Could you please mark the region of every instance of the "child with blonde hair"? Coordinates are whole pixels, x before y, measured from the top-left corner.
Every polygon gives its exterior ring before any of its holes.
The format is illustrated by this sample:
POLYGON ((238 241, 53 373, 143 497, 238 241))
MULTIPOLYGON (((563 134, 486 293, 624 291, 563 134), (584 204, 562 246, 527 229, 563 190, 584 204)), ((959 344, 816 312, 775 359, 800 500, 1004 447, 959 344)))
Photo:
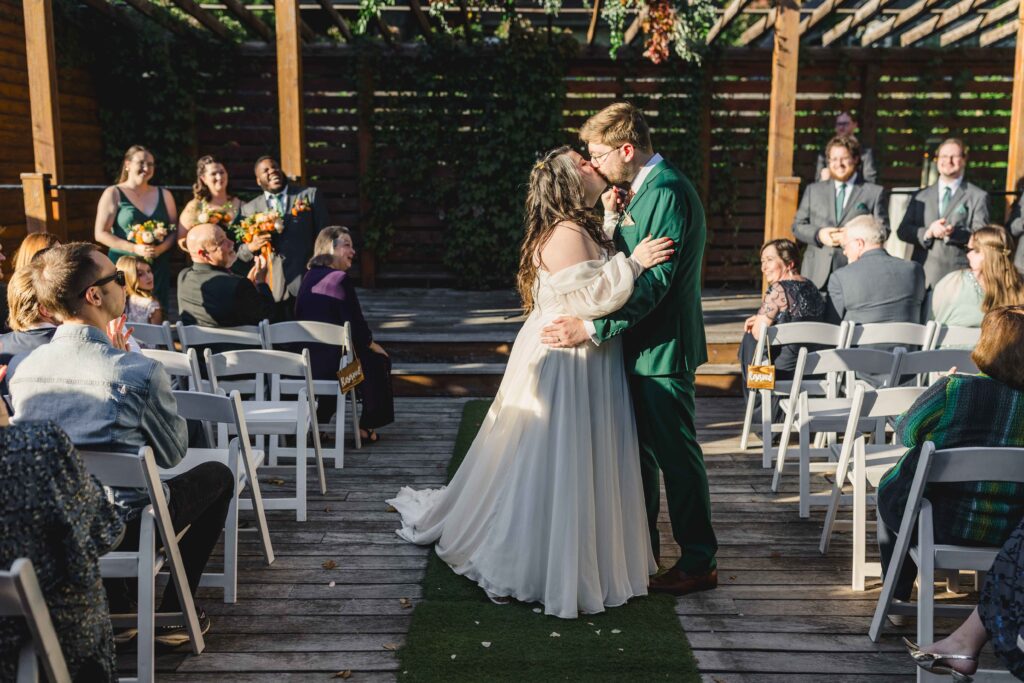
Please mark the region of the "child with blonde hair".
POLYGON ((153 297, 154 279, 154 274, 151 264, 143 259, 135 256, 126 255, 119 258, 116 264, 116 268, 125 273, 126 289, 126 308, 125 313, 129 323, 162 324, 164 317, 162 309, 158 301, 153 297))

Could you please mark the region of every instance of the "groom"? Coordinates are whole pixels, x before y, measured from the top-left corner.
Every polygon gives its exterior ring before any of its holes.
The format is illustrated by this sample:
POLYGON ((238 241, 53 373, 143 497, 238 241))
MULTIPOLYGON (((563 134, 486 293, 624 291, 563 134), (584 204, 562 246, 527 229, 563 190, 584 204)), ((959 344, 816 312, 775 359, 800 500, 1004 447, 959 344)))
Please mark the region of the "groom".
POLYGON ((631 184, 632 198, 617 217, 614 239, 616 248, 628 255, 644 237, 671 237, 677 246, 673 259, 646 271, 636 281, 632 296, 620 310, 592 322, 560 316, 542 331, 542 342, 560 349, 587 343, 599 344, 623 333, 623 348, 636 418, 648 520, 654 554, 658 559, 660 546, 657 525, 660 499, 659 470, 663 474, 673 536, 683 552, 676 566, 652 579, 650 590, 681 595, 717 587, 716 559, 717 541, 711 524, 709 492, 702 452, 696 438, 694 383, 695 369, 707 360, 701 301, 700 275, 706 236, 705 215, 692 183, 674 166, 653 151, 648 127, 640 110, 627 103, 615 103, 590 118, 580 130, 580 137, 588 146, 592 165, 611 185, 631 184))

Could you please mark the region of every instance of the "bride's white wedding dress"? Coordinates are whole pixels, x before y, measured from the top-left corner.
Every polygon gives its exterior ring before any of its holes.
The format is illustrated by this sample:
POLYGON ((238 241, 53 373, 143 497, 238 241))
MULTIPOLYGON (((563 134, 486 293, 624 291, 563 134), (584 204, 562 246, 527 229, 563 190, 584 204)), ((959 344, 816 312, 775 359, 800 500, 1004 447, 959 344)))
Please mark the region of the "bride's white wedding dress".
POLYGON ((458 472, 446 488, 414 491, 406 486, 389 502, 403 517, 399 536, 419 545, 437 541, 436 553, 458 573, 469 577, 490 593, 527 602, 542 601, 547 614, 568 618, 623 604, 632 597, 647 594, 648 576, 657 570, 651 550, 642 490, 635 422, 623 362, 620 336, 596 346, 590 342, 573 349, 551 349, 540 342, 542 327, 561 314, 593 320, 620 308, 628 298, 643 267, 620 253, 609 259, 579 263, 551 275, 539 269, 534 308, 516 338, 499 391, 458 472))

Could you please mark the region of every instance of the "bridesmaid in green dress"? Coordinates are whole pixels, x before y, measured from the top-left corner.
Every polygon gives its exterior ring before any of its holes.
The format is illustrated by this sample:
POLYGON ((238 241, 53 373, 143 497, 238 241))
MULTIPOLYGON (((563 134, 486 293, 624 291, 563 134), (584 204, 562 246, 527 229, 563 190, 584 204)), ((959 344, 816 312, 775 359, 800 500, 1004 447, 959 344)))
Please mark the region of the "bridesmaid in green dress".
POLYGON ((232 229, 240 223, 242 201, 228 192, 228 173, 224 165, 213 156, 207 155, 200 158, 197 163, 197 177, 193 187, 193 197, 182 211, 178 232, 178 241, 182 241, 193 226, 206 222, 216 222, 232 237, 232 229), (222 221, 211 221, 206 217, 212 212, 230 214, 231 218, 226 223, 222 221))
POLYGON ((154 294, 165 311, 169 309, 170 267, 170 250, 175 244, 175 226, 178 216, 174 199, 168 190, 149 184, 155 170, 154 156, 142 146, 134 145, 125 154, 121 174, 117 184, 106 188, 99 201, 94 231, 95 241, 109 248, 108 255, 115 263, 123 255, 133 255, 145 258, 151 262, 154 276, 154 294), (168 229, 168 235, 160 244, 135 244, 126 239, 132 226, 149 220, 164 222, 168 229))

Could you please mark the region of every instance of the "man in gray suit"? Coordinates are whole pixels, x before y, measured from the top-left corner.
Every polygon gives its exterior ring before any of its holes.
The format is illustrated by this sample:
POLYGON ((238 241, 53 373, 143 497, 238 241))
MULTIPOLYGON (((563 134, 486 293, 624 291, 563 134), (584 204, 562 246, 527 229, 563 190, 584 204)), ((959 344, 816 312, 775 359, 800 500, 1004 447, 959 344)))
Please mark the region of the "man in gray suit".
MULTIPOLYGON (((835 137, 855 137, 858 129, 858 121, 850 110, 843 110, 837 115, 835 123, 835 137)), ((859 172, 866 182, 876 183, 878 172, 872 148, 862 146, 859 172)), ((816 166, 815 181, 823 181, 831 179, 831 174, 829 170, 826 150, 818 154, 816 166)))
POLYGON ((871 216, 863 215, 850 221, 843 233, 843 251, 850 264, 833 273, 828 284, 830 303, 837 319, 861 323, 896 322, 920 322, 922 305, 925 294, 925 278, 921 264, 893 257, 886 252, 883 246, 887 238, 887 232, 883 225, 871 216))
POLYGON ((251 265, 254 253, 258 253, 264 244, 272 243, 273 251, 270 267, 271 288, 275 302, 274 321, 290 320, 293 316, 294 299, 298 293, 308 260, 312 255, 314 242, 320 231, 328 225, 326 202, 316 188, 289 184, 276 159, 266 155, 257 160, 255 167, 256 180, 263 192, 242 206, 242 216, 274 210, 282 216, 284 227, 280 234, 259 236, 250 243, 238 245, 238 260, 251 265))
POLYGON ((1024 274, 1024 239, 1021 237, 1024 236, 1024 192, 1022 192, 1012 209, 1006 229, 1013 237, 1017 242, 1014 264, 1018 271, 1024 274))
POLYGON ((807 245, 800 274, 813 282, 825 296, 830 274, 848 262, 840 249, 843 227, 856 216, 873 215, 887 231, 887 209, 884 189, 878 185, 864 182, 856 170, 860 154, 859 143, 853 137, 836 137, 829 142, 827 149, 831 179, 814 183, 807 187, 801 200, 792 228, 795 238, 807 245))
POLYGON ((914 246, 912 259, 923 265, 926 278, 926 286, 930 289, 948 273, 968 267, 966 246, 972 232, 986 225, 989 220, 987 192, 963 180, 967 162, 967 152, 961 139, 949 138, 939 146, 936 155, 939 178, 936 183, 916 192, 896 233, 900 239, 914 246))

